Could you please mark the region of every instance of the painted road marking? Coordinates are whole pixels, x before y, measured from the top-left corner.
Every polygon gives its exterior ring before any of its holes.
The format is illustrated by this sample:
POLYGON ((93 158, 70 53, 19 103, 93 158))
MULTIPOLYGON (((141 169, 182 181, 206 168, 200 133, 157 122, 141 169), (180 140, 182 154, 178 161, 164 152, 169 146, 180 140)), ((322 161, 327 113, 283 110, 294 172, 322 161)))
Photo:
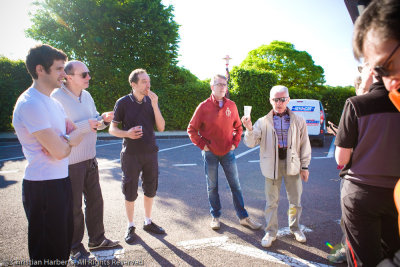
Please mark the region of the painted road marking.
POLYGON ((322 267, 329 266, 324 264, 314 262, 310 262, 296 257, 292 257, 256 248, 228 242, 228 236, 222 236, 220 237, 208 238, 197 240, 183 241, 178 243, 177 245, 186 249, 193 249, 209 247, 215 247, 227 251, 232 252, 251 257, 276 263, 285 264, 292 266, 300 267, 307 266, 318 266, 322 267))
MULTIPOLYGON (((116 168, 121 166, 117 166, 105 167, 108 165, 112 163, 115 163, 120 161, 120 158, 109 161, 103 161, 102 160, 101 165, 107 165, 105 166, 99 166, 99 170, 107 170, 116 168)), ((168 148, 159 150, 158 152, 161 152, 166 151, 183 147, 190 145, 192 145, 192 143, 187 143, 189 144, 186 144, 178 146, 168 148)), ((111 143, 114 144, 119 144, 117 143, 111 143)), ((98 146, 102 146, 104 145, 100 145, 98 146)), ((106 145, 108 144, 103 144, 106 145)))
POLYGON ((327 156, 323 157, 312 157, 312 159, 327 159, 332 158, 334 157, 335 147, 334 143, 335 139, 335 137, 334 137, 331 143, 330 148, 328 152, 327 156))
POLYGON ((191 166, 197 166, 197 164, 195 163, 192 163, 188 164, 173 164, 172 166, 178 167, 191 166))
POLYGON ((163 149, 162 149, 157 152, 161 152, 170 150, 178 148, 183 147, 190 145, 194 145, 191 143, 187 143, 189 144, 186 144, 174 147, 163 149))
POLYGON ((23 156, 19 156, 21 157, 17 157, 2 159, 0 159, 0 162, 5 161, 18 159, 22 159, 26 158, 23 156))
POLYGON ((259 149, 259 146, 255 147, 246 151, 242 153, 237 155, 236 158, 237 159, 255 150, 259 149))
POLYGON ((122 141, 118 141, 120 142, 107 143, 107 144, 96 145, 96 147, 100 147, 105 146, 117 144, 122 144, 122 141))
MULTIPOLYGON (((289 227, 285 227, 280 229, 279 228, 277 235, 277 237, 281 237, 283 236, 290 235, 292 234, 289 227)), ((303 225, 300 225, 300 229, 304 232, 312 232, 312 230, 303 225)))
MULTIPOLYGON (((244 152, 237 155, 236 158, 237 159, 257 149, 259 149, 259 146, 258 146, 256 147, 255 147, 244 152)), ((187 164, 174 164, 172 165, 178 167, 185 166, 197 166, 197 164, 195 163, 191 163, 187 164)), ((182 145, 185 146, 190 144, 185 144, 187 145, 182 145)), ((181 147, 180 145, 179 147, 181 147)), ((173 149, 172 147, 171 149, 173 149)))
POLYGON ((258 163, 261 161, 259 160, 250 160, 247 162, 254 163, 258 163))
POLYGON ((10 145, 0 146, 0 148, 9 147, 17 147, 22 145, 18 144, 16 145, 10 145))
POLYGON ((11 170, 7 171, 0 171, 0 175, 1 174, 16 173, 20 171, 18 170, 11 170))

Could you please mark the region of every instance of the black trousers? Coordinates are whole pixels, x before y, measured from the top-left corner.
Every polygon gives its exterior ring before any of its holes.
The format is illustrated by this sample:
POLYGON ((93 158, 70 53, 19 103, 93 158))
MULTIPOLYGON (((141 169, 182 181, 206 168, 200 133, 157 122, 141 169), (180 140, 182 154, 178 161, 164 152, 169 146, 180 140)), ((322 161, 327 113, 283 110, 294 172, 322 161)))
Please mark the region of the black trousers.
POLYGON ((62 179, 39 181, 32 181, 24 180, 22 187, 22 195, 23 203, 28 222, 28 246, 31 265, 52 266, 57 265, 66 266, 68 262, 70 251, 73 228, 72 213, 72 196, 70 179, 68 177, 62 179))
POLYGON ((345 180, 341 191, 342 219, 343 217, 345 227, 347 248, 346 247, 347 261, 349 266, 375 266, 386 257, 392 258, 395 252, 400 249, 400 239, 398 229, 398 214, 394 202, 393 193, 393 189, 384 188, 360 184, 345 180))
POLYGON ((96 245, 105 239, 104 232, 105 233, 103 221, 103 199, 99 179, 98 166, 96 158, 95 158, 74 164, 69 165, 69 175, 72 187, 73 203, 73 211, 74 229, 71 248, 74 249, 84 245, 81 244, 84 234, 85 220, 89 239, 89 243, 96 245), (85 210, 85 217, 82 210, 82 195, 84 196, 85 210))

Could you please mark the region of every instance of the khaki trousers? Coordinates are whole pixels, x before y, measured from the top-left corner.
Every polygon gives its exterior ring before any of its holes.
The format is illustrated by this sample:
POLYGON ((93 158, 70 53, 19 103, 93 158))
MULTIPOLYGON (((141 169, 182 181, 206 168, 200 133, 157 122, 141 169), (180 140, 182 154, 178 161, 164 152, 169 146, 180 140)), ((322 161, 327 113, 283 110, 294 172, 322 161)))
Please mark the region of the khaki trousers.
POLYGON ((278 167, 278 178, 274 180, 275 179, 265 178, 265 186, 266 204, 265 211, 266 225, 265 232, 270 234, 270 236, 276 236, 278 231, 278 217, 277 213, 279 200, 280 192, 282 181, 282 176, 284 181, 288 200, 289 202, 288 221, 289 227, 292 232, 299 230, 299 220, 301 215, 302 209, 301 204, 302 186, 302 182, 299 174, 297 175, 287 175, 286 170, 286 160, 279 160, 278 167))

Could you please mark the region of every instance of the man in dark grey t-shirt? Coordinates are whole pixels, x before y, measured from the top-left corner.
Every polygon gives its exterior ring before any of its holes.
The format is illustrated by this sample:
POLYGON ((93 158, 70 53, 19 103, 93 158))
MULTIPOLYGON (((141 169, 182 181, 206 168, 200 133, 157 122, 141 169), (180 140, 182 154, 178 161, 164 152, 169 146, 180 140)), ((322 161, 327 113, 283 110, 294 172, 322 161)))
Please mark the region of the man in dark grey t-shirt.
POLYGON ((156 125, 158 131, 164 131, 165 126, 165 122, 158 106, 158 97, 154 92, 150 91, 150 78, 144 69, 136 69, 129 75, 129 83, 133 89, 131 93, 117 100, 114 110, 114 118, 110 126, 109 133, 115 136, 123 138, 123 145, 121 153, 121 166, 123 174, 122 181, 122 190, 125 197, 125 204, 128 221, 128 229, 125 240, 129 245, 135 240, 135 225, 133 221, 134 213, 134 204, 137 197, 138 181, 141 172, 142 186, 144 193, 144 199, 145 219, 143 229, 146 231, 157 234, 165 234, 164 229, 152 222, 151 217, 152 208, 158 185, 158 148, 155 142, 154 125, 156 125), (117 128, 120 122, 122 125, 122 129, 117 128))
POLYGON ((346 253, 349 266, 377 266, 385 256, 392 258, 395 252, 400 249, 400 241, 397 224, 398 215, 393 198, 393 190, 400 176, 400 143, 398 139, 400 128, 400 114, 390 100, 388 96, 388 91, 400 90, 400 2, 396 0, 374 0, 357 20, 355 26, 353 44, 354 53, 357 58, 363 58, 370 66, 374 76, 381 82, 373 83, 368 94, 349 98, 346 102, 340 124, 335 143, 337 147, 335 154, 337 163, 345 166, 341 172, 341 176, 345 179, 341 192, 342 215, 344 222, 348 248, 346 253))

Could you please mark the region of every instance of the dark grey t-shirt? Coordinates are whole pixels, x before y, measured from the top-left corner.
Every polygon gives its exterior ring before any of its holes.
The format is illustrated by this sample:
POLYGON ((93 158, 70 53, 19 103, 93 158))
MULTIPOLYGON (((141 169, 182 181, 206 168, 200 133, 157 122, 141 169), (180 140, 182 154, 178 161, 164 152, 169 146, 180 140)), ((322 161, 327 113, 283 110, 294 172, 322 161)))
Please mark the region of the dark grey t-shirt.
POLYGON ((356 182, 378 187, 393 188, 400 177, 400 144, 399 140, 400 128, 400 114, 393 105, 388 97, 388 93, 383 84, 379 82, 372 85, 368 94, 352 97, 346 101, 335 142, 336 146, 353 149, 350 161, 343 169, 340 174, 343 178, 356 182))
POLYGON ((142 138, 136 139, 124 138, 122 152, 125 152, 129 154, 136 154, 157 152, 158 148, 156 144, 154 130, 155 120, 154 111, 152 107, 150 98, 146 95, 141 103, 138 103, 132 93, 117 100, 114 109, 114 117, 113 122, 122 123, 122 130, 128 130, 133 127, 141 125, 142 126, 143 134, 142 138))

